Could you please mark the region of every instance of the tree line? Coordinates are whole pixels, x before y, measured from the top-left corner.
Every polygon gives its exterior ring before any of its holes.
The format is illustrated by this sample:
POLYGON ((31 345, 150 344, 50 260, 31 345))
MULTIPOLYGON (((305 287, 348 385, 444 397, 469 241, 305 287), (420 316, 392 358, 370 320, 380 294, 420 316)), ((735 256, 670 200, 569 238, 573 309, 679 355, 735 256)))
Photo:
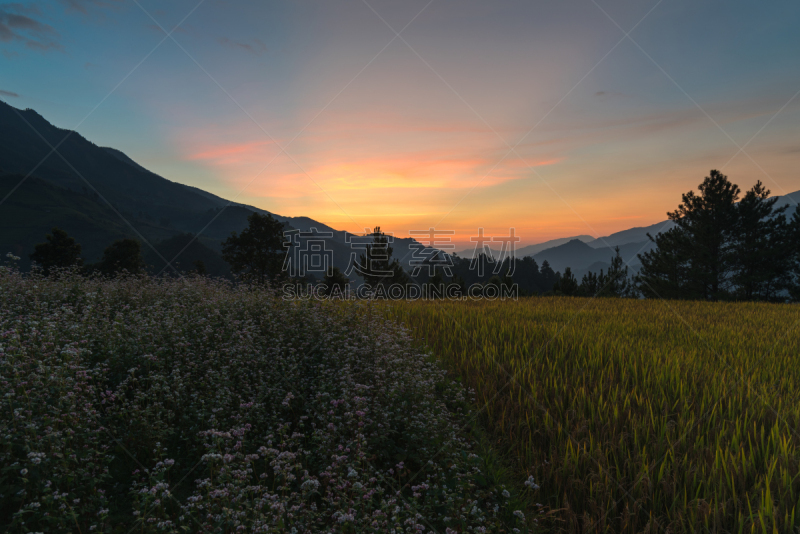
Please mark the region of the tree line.
MULTIPOLYGON (((442 261, 443 253, 438 252, 421 264, 423 273, 412 278, 394 257, 389 238, 378 226, 371 232, 372 241, 359 256, 356 272, 370 287, 416 284, 432 290, 455 284, 466 295, 466 288, 473 285, 517 287, 520 295, 548 295, 716 300, 800 301, 800 210, 796 210, 791 218, 786 216, 787 206, 776 206, 777 201, 760 181, 742 196, 740 188, 719 171, 712 170, 695 192, 685 193, 677 210, 667 213, 674 226, 650 239, 656 247, 638 256, 642 266, 633 276, 620 256, 618 246, 607 271, 587 272, 579 282, 568 266, 563 273, 554 271, 545 260, 540 267, 533 257, 508 257, 501 261, 482 253, 471 259, 452 255, 442 261)), ((329 293, 343 290, 351 281, 335 266, 320 282, 309 278, 291 279, 283 267, 286 254, 284 239, 285 225, 268 214, 253 213, 248 218, 248 226, 239 233, 234 232, 222 245, 222 256, 236 276, 253 283, 278 285, 290 283, 321 282, 329 293)), ((123 272, 137 274, 146 271, 139 242, 133 239, 120 239, 109 246, 98 263, 84 266, 80 257, 81 246, 62 230, 55 227, 44 243, 37 245, 30 258, 46 275, 58 268, 77 266, 85 271, 113 275, 123 272)), ((194 273, 204 274, 203 262, 196 262, 194 273)))
POLYGON ((769 198, 770 191, 759 181, 740 198, 741 190, 719 171, 713 170, 699 187, 699 193, 689 192, 682 196, 682 202, 675 211, 668 213, 669 219, 676 224, 673 228, 650 239, 655 243, 656 249, 639 256, 642 266, 636 278, 637 288, 644 297, 712 300, 746 300, 779 301, 800 299, 800 212, 797 208, 791 218, 786 216, 788 205, 776 207, 778 197, 769 198))
POLYGON ((619 249, 606 273, 588 273, 579 284, 568 268, 560 276, 553 290, 564 295, 683 299, 717 301, 724 300, 780 302, 800 300, 800 210, 796 209, 790 218, 786 213, 790 205, 777 206, 778 198, 772 196, 760 181, 742 195, 741 189, 718 170, 713 170, 698 187, 698 192, 691 191, 682 195, 682 201, 676 210, 666 214, 675 225, 667 231, 648 237, 655 246, 652 250, 637 255, 642 265, 632 277, 619 255, 619 249))

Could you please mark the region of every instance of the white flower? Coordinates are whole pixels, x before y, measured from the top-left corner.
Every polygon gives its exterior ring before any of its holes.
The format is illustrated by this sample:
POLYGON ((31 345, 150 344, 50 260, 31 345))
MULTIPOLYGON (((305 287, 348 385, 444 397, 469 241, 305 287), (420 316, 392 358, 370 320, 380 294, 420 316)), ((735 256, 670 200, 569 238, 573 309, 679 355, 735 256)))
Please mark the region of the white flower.
POLYGON ((533 476, 529 476, 528 480, 524 483, 525 485, 526 486, 533 490, 538 490, 539 486, 535 483, 534 478, 533 476))
POLYGON ((314 491, 318 489, 320 484, 317 480, 313 479, 307 479, 301 486, 301 488, 306 491, 314 491))

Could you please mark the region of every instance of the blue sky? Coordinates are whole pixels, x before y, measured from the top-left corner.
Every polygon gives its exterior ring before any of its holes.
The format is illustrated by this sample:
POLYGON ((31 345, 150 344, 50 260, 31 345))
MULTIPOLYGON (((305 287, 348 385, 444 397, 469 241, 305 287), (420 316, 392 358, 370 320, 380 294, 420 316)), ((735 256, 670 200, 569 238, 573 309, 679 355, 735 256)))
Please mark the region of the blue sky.
POLYGON ((478 228, 517 228, 525 243, 575 234, 599 235, 659 221, 713 168, 720 168, 744 189, 761 179, 776 195, 799 190, 800 128, 800 67, 800 4, 793 2, 588 1, 536 2, 331 0, 313 2, 56 0, 0 4, 0 99, 20 108, 33 108, 59 127, 74 129, 96 144, 118 148, 162 176, 285 215, 306 215, 339 228, 357 231, 376 224, 400 234, 414 228, 447 227, 463 237, 478 228))

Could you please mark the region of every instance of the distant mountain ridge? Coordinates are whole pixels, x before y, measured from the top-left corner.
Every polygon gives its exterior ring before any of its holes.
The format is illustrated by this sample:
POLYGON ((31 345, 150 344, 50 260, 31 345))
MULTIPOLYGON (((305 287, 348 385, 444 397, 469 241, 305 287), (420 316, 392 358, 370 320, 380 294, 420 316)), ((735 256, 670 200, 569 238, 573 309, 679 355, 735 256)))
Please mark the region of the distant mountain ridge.
MULTIPOLYGON (((571 237, 554 239, 539 243, 525 246, 515 249, 514 256, 519 257, 532 256, 541 251, 561 245, 573 240, 577 240, 588 243, 596 239, 589 235, 580 235, 571 237)), ((462 250, 456 253, 459 257, 473 258, 476 252, 475 248, 462 250)), ((499 258, 502 250, 488 247, 494 257, 499 258)), ((476 251, 479 253, 482 251, 476 251)))
POLYGON ((595 248, 621 246, 633 242, 639 242, 648 240, 647 234, 651 234, 654 238, 658 233, 665 232, 676 225, 671 221, 666 220, 646 227, 636 227, 611 234, 609 236, 599 237, 588 242, 589 246, 595 248))
MULTIPOLYGON (((541 265, 546 260, 554 270, 563 272, 566 267, 570 267, 577 276, 581 276, 590 270, 597 271, 601 268, 607 269, 616 253, 614 248, 602 246, 596 248, 578 240, 573 240, 565 244, 545 250, 532 257, 541 265)), ((627 243, 619 246, 620 256, 631 268, 636 269, 640 264, 637 255, 653 249, 655 245, 648 240, 637 242, 627 243)))

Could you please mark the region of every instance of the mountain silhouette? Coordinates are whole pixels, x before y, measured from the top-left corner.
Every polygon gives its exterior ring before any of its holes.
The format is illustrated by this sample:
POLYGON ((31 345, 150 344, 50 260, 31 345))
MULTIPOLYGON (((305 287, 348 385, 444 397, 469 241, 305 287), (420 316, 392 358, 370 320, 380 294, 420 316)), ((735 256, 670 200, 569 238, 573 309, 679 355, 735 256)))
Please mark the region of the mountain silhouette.
MULTIPOLYGON (((603 246, 595 248, 590 244, 574 239, 565 244, 542 251, 533 256, 536 261, 540 265, 546 260, 554 270, 563 272, 566 267, 570 267, 577 276, 581 276, 590 270, 595 271, 608 266, 616 253, 615 248, 603 246)), ((620 255, 625 263, 634 269, 640 265, 637 255, 652 249, 654 245, 648 240, 638 242, 626 243, 620 246, 620 255)))

